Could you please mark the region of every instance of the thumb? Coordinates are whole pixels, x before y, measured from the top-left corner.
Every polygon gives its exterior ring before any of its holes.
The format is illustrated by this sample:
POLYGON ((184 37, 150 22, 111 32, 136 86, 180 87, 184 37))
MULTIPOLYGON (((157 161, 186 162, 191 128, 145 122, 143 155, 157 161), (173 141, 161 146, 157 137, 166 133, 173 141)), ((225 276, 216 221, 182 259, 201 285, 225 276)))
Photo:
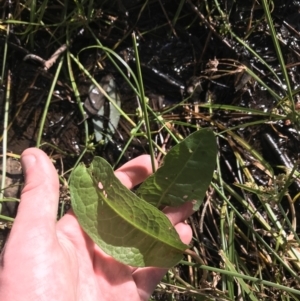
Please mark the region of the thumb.
POLYGON ((32 226, 33 223, 40 226, 50 225, 54 227, 56 220, 58 204, 59 190, 59 185, 57 173, 52 163, 44 152, 36 148, 29 148, 22 153, 21 157, 21 161, 25 178, 25 185, 22 191, 20 203, 13 228, 24 227, 25 225, 32 226))

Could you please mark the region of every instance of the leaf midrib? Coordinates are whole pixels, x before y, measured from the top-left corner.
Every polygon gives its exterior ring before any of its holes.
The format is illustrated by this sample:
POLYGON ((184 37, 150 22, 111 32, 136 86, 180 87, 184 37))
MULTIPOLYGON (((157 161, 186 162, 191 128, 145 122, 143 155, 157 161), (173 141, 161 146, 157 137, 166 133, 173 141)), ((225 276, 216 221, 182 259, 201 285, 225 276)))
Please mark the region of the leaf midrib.
MULTIPOLYGON (((163 239, 165 238, 160 236, 155 236, 153 232, 148 232, 144 230, 141 226, 142 225, 136 224, 134 223, 123 214, 122 210, 119 211, 117 207, 117 206, 112 205, 115 204, 107 197, 106 199, 104 196, 97 188, 95 188, 97 194, 105 204, 109 206, 113 211, 132 227, 149 236, 153 239, 158 241, 173 248, 181 252, 185 249, 181 249, 169 243, 169 242, 163 239)), ((140 199, 136 201, 147 203, 146 207, 147 206, 151 206, 156 210, 160 211, 154 206, 148 203, 139 197, 129 190, 127 192, 133 195, 133 198, 140 199)), ((94 178, 89 170, 90 169, 86 169, 91 179, 95 186, 95 187, 98 187, 98 180, 94 178)), ((114 176, 116 181, 118 181, 118 184, 124 186, 119 180, 118 178, 114 176)), ((184 244, 179 240, 178 239, 178 244, 183 244, 185 247, 189 247, 188 246, 184 244)), ((176 231, 174 227, 169 220, 170 227, 171 226, 176 231)), ((113 170, 112 169, 108 171, 113 174, 113 170)), ((103 190, 105 190, 105 187, 103 187, 103 190)), ((111 166, 108 166, 107 164, 107 168, 111 166)), ((166 218, 168 221, 167 217, 166 218)))

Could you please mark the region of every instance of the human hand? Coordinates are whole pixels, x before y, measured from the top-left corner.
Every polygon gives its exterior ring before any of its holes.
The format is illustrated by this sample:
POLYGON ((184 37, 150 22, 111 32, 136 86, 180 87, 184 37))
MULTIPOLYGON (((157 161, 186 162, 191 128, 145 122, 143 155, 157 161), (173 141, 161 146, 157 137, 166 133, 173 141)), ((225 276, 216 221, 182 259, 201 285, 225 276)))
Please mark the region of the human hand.
MULTIPOLYGON (((153 267, 141 268, 134 268, 118 262, 103 252, 82 230, 72 210, 56 223, 59 193, 59 186, 57 172, 45 153, 38 149, 31 148, 23 152, 21 160, 25 177, 25 186, 22 192, 20 205, 9 237, 0 258, 0 300, 4 301, 49 300, 62 301, 73 300, 82 301, 147 300, 167 270, 153 267)), ((144 155, 130 161, 115 172, 116 175, 124 185, 130 189, 146 179, 151 173, 150 156, 144 155)), ((193 211, 191 203, 187 203, 180 207, 174 208, 166 208, 164 212, 172 222, 184 243, 189 243, 192 236, 191 228, 183 222, 193 211)))

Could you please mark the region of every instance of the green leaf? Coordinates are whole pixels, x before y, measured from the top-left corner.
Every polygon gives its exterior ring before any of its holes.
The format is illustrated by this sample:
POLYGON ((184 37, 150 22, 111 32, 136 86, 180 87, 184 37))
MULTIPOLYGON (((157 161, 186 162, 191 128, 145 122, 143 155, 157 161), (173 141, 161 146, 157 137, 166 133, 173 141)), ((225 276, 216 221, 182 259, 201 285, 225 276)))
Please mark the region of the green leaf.
POLYGON ((99 157, 95 157, 88 169, 82 163, 74 170, 71 176, 70 189, 73 209, 77 217, 80 224, 84 230, 99 247, 106 253, 122 263, 134 266, 154 266, 168 268, 173 266, 181 260, 183 251, 189 247, 182 243, 175 229, 165 215, 156 208, 139 198, 132 192, 122 185, 120 181, 116 178, 110 165, 103 159, 99 157))
POLYGON ((212 177, 216 162, 217 147, 216 140, 212 131, 208 129, 202 129, 195 132, 171 149, 166 156, 163 165, 141 185, 137 191, 137 195, 143 199, 156 207, 165 206, 178 206, 188 201, 192 201, 194 204, 193 210, 198 210, 202 202, 212 177))

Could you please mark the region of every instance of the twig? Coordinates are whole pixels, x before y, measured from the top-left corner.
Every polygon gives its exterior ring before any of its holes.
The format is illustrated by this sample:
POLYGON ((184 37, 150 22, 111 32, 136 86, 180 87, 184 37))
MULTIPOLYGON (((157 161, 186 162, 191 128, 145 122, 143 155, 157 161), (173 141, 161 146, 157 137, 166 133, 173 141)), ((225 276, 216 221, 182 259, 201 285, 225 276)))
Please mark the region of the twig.
POLYGON ((46 70, 50 69, 57 60, 60 55, 67 49, 67 45, 65 44, 62 45, 62 46, 58 48, 48 60, 44 60, 44 59, 38 56, 33 54, 29 54, 25 56, 23 60, 25 61, 28 60, 34 60, 39 62, 44 66, 44 70, 46 70))

